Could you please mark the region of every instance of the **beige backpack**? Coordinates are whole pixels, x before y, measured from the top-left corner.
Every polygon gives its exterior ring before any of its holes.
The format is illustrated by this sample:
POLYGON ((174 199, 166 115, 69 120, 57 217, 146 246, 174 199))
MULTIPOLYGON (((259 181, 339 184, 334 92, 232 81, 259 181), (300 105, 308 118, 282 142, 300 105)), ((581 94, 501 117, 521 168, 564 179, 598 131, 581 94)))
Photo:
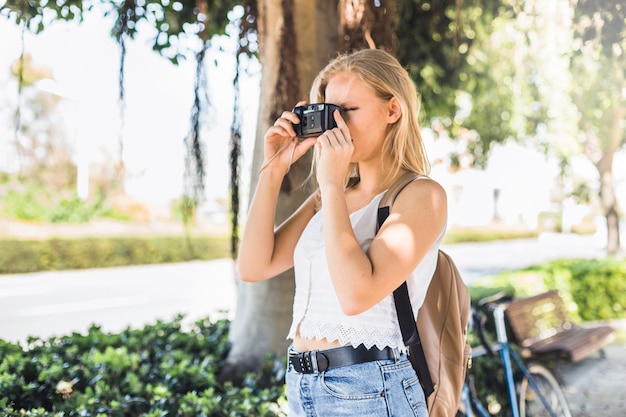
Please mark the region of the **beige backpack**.
MULTIPOLYGON (((425 302, 419 310, 416 324, 410 301, 406 282, 393 292, 399 322, 405 344, 409 350, 409 358, 418 376, 427 398, 429 416, 442 417, 455 416, 459 407, 461 394, 471 351, 466 339, 470 309, 470 299, 468 290, 451 258, 440 249, 438 256, 437 266, 426 294, 425 302)), ((390 187, 379 204, 378 229, 389 214, 394 200, 404 187, 414 180, 425 177, 410 173, 404 175, 390 187)))

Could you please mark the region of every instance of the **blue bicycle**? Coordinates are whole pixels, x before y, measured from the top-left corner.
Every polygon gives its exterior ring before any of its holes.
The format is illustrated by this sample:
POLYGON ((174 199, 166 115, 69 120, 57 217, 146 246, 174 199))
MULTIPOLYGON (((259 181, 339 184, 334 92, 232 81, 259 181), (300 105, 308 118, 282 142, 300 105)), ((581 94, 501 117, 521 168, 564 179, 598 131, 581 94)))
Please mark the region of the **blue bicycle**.
MULTIPOLYGON (((499 353, 501 363, 503 368, 510 409, 512 417, 531 417, 539 416, 562 417, 572 417, 565 395, 555 376, 543 365, 536 363, 530 363, 526 365, 517 352, 511 348, 507 335, 505 318, 504 313, 506 301, 511 299, 502 293, 482 300, 477 305, 493 314, 497 343, 489 343, 485 335, 484 326, 486 317, 478 309, 472 309, 473 325, 482 345, 472 349, 472 359, 488 355, 499 353)), ((472 375, 468 375, 468 380, 464 386, 461 400, 464 416, 469 417, 477 416, 484 417, 491 417, 492 415, 480 400, 476 392, 472 375)))

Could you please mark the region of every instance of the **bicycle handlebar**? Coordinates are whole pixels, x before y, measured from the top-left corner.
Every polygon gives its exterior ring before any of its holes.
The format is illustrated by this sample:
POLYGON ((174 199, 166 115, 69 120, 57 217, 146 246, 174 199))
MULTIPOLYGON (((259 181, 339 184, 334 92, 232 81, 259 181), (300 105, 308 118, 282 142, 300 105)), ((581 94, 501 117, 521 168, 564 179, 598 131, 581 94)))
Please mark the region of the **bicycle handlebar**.
POLYGON ((485 297, 481 299, 477 302, 477 306, 481 307, 485 307, 491 309, 495 306, 511 301, 514 296, 504 291, 501 291, 491 296, 485 297))

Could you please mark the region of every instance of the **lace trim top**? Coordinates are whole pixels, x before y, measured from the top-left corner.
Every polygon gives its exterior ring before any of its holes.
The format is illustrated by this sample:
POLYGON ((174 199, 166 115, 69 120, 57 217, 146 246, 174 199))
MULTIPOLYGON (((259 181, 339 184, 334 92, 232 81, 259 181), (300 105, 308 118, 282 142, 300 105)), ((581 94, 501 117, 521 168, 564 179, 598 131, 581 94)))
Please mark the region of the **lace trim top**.
MULTIPOLYGON (((350 316, 344 314, 335 293, 328 268, 324 241, 322 215, 319 211, 312 218, 303 232, 295 248, 294 259, 296 287, 293 309, 293 320, 287 339, 293 339, 298 332, 302 338, 336 340, 342 345, 350 344, 356 346, 363 344, 367 348, 374 346, 380 349, 387 347, 398 348, 401 352, 406 352, 398 322, 392 293, 377 304, 361 314, 350 316)), ((426 291, 436 267, 438 249, 445 232, 445 226, 440 235, 428 251, 426 255, 407 280, 410 298, 416 317, 418 308, 422 305, 426 291)), ((357 239, 363 250, 367 251, 376 233, 376 228, 378 205, 384 193, 380 193, 366 206, 350 214, 351 223, 357 239)))

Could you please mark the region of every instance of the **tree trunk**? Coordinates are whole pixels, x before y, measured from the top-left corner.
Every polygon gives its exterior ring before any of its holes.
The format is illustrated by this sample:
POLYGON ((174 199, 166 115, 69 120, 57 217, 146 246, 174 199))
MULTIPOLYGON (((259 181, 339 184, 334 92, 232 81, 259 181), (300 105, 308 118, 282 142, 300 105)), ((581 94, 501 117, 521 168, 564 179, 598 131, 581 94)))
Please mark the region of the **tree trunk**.
MULTIPOLYGON (((622 255, 622 247, 620 241, 619 218, 619 204, 615 195, 615 186, 613 182, 613 163, 615 154, 624 143, 623 130, 624 132, 624 118, 626 115, 626 108, 623 104, 616 107, 613 113, 609 141, 609 151, 605 154, 607 159, 606 163, 600 163, 598 169, 600 172, 600 195, 606 218, 606 229, 607 233, 606 252, 609 255, 622 255)), ((622 80, 621 85, 624 86, 623 77, 617 78, 622 80)))
MULTIPOLYGON (((314 77, 333 55, 337 51, 339 23, 337 9, 337 0, 259 0, 259 19, 260 57, 262 68, 260 102, 251 181, 251 190, 255 190, 258 179, 258 171, 263 161, 263 137, 265 132, 283 110, 292 108, 298 100, 308 99, 308 92, 314 77)), ((268 353, 280 358, 284 355, 289 343, 286 338, 291 321, 293 299, 295 287, 292 269, 273 279, 257 284, 238 282, 238 293, 236 313, 230 332, 231 350, 227 361, 229 365, 221 376, 233 380, 240 372, 257 369, 268 353)), ((306 183, 310 170, 311 155, 309 154, 293 165, 283 183, 277 209, 276 224, 282 223, 313 191, 306 183)))
POLYGON ((600 198, 606 219, 607 227, 607 248, 606 246, 607 255, 618 255, 621 250, 619 224, 619 209, 616 197, 613 183, 612 166, 613 154, 606 153, 603 158, 597 166, 600 176, 600 198))
POLYGON ((607 255, 612 256, 621 255, 622 251, 620 240, 619 219, 619 205, 615 193, 613 174, 613 168, 614 156, 622 143, 621 130, 622 132, 621 124, 626 112, 626 108, 620 107, 614 111, 612 116, 613 122, 604 141, 599 138, 595 131, 587 129, 584 147, 584 153, 592 162, 596 167, 598 171, 600 180, 600 200, 606 220, 607 232, 607 242, 606 249, 607 255))

